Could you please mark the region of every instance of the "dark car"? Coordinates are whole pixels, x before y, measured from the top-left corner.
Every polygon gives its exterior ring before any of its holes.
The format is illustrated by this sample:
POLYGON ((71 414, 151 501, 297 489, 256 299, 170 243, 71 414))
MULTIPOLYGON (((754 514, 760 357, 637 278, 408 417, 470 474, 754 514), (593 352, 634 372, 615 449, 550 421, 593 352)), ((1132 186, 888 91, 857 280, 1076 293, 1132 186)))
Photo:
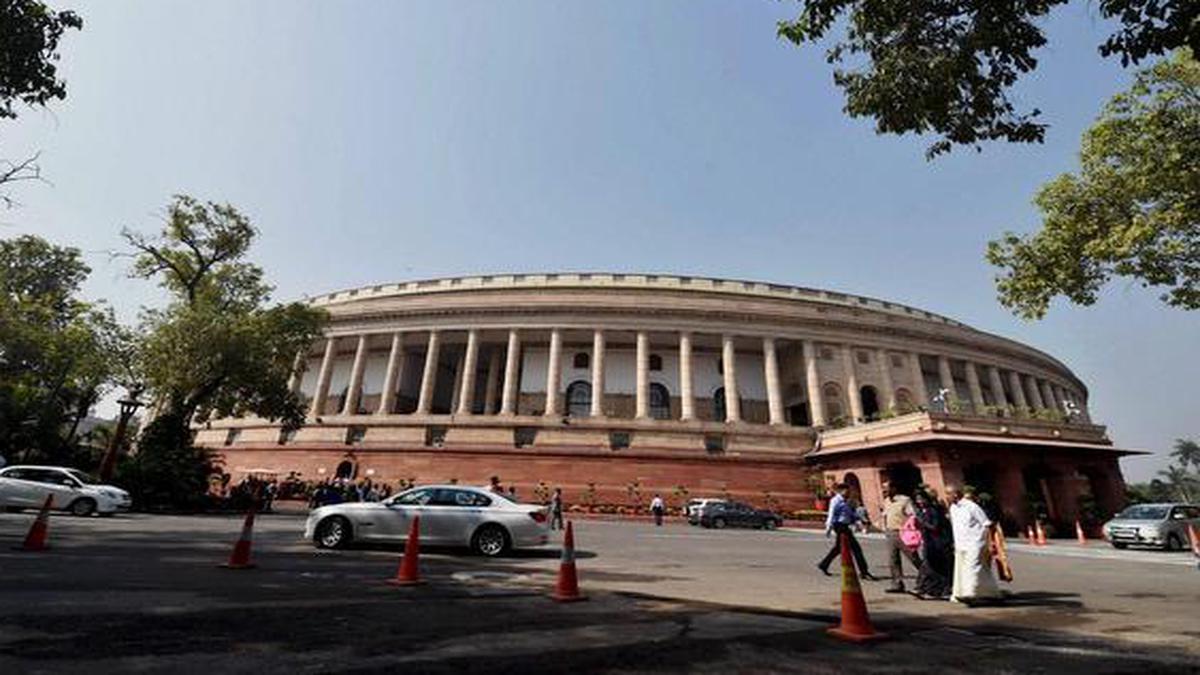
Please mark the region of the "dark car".
POLYGON ((758 509, 746 504, 737 502, 715 502, 705 505, 701 510, 699 520, 701 526, 719 529, 727 527, 746 527, 772 530, 782 525, 783 521, 782 516, 771 511, 758 509))

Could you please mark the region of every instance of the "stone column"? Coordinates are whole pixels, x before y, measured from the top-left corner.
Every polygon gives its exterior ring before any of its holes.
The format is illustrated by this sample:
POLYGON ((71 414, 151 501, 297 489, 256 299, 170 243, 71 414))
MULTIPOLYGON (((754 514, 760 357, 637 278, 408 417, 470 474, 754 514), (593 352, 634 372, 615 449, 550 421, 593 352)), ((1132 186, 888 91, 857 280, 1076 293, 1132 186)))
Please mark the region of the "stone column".
POLYGON ((377 415, 389 415, 394 408, 397 391, 402 373, 403 355, 403 333, 395 332, 392 336, 389 354, 381 396, 380 405, 376 412, 377 415))
POLYGON ((803 340, 802 345, 802 353, 804 365, 807 396, 809 405, 810 422, 813 426, 820 427, 826 425, 826 420, 820 380, 817 363, 817 354, 815 345, 809 340, 803 340))
POLYGON ((888 355, 884 349, 876 349, 876 357, 881 385, 884 389, 883 394, 883 402, 887 411, 894 411, 897 405, 895 391, 895 387, 891 375, 891 366, 888 355))
POLYGON ((591 383, 592 393, 590 412, 591 417, 604 417, 605 371, 605 333, 597 328, 594 332, 593 338, 591 383))
POLYGON ((328 338, 319 372, 310 410, 310 417, 316 417, 322 415, 328 394, 333 363, 336 353, 336 338, 328 338))
POLYGON ((929 410, 929 389, 925 387, 925 372, 920 369, 920 354, 913 352, 908 355, 908 367, 911 371, 912 383, 912 394, 917 397, 917 407, 929 410))
POLYGON ((740 398, 737 385, 736 372, 736 353, 733 336, 723 336, 722 365, 725 395, 726 422, 735 423, 741 421, 740 410, 740 398))
POLYGON ((854 360, 853 349, 847 344, 842 344, 842 351, 843 371, 849 404, 851 420, 851 425, 857 425, 862 423, 863 414, 861 394, 859 388, 854 360))
POLYGON ((1035 409, 1043 409, 1045 406, 1038 388, 1036 379, 1031 375, 1027 375, 1023 378, 1026 384, 1026 394, 1031 406, 1035 409))
POLYGON ((1028 408, 1028 404, 1025 395, 1022 382, 1019 374, 1014 371, 1009 371, 1009 375, 1010 393, 1013 398, 1013 404, 1020 408, 1028 408))
POLYGON ((514 415, 517 409, 519 392, 517 388, 518 384, 520 363, 520 334, 515 328, 509 331, 506 355, 504 382, 500 415, 514 415))
POLYGON ((288 383, 288 390, 293 393, 299 393, 303 376, 306 369, 307 363, 308 350, 304 349, 297 353, 288 383))
POLYGON ((451 387, 451 392, 450 413, 455 414, 458 410, 463 377, 466 354, 465 355, 465 347, 463 352, 459 354, 454 366, 454 377, 451 387))
POLYGON ((694 386, 692 372, 692 345, 690 333, 684 332, 679 336, 680 385, 681 421, 695 420, 694 386))
POLYGON ((769 423, 773 425, 780 425, 785 422, 783 409, 782 394, 780 388, 778 359, 775 340, 771 338, 763 338, 764 375, 767 392, 769 415, 769 423))
POLYGON ((948 358, 942 354, 937 357, 940 386, 949 391, 951 396, 957 397, 958 393, 954 384, 952 373, 948 358))
POLYGON ((1055 397, 1051 383, 1042 379, 1041 384, 1041 392, 1045 406, 1045 407, 1057 410, 1061 413, 1061 407, 1055 397))
POLYGON ((636 336, 636 367, 635 398, 635 418, 640 419, 646 419, 650 417, 649 410, 649 349, 648 336, 645 331, 639 331, 636 336))
POLYGON ((914 352, 909 354, 911 374, 913 381, 914 393, 917 398, 916 405, 920 408, 929 409, 931 403, 929 393, 926 386, 923 372, 920 361, 920 355, 914 352))
POLYGON ((497 349, 494 347, 488 350, 488 366, 485 385, 484 404, 484 414, 490 415, 495 413, 499 386, 500 366, 500 356, 497 349))
POLYGON ((341 413, 343 415, 352 415, 357 414, 362 391, 362 383, 367 351, 367 335, 359 335, 346 396, 341 413))
POLYGON ((551 335, 547 368, 547 376, 544 415, 548 417, 557 416, 559 405, 561 377, 562 336, 561 329, 556 328, 551 330, 551 335))
POLYGON ((416 414, 425 415, 430 414, 438 367, 438 361, 440 349, 440 337, 438 331, 432 330, 429 335, 416 414))
POLYGON ((468 340, 464 357, 457 413, 461 415, 469 415, 473 413, 479 345, 479 333, 477 329, 469 329, 468 334, 468 340))
POLYGON ((970 361, 965 361, 965 367, 966 377, 972 405, 975 414, 981 414, 985 405, 981 386, 976 368, 974 363, 970 361))
POLYGON ((998 369, 994 366, 989 365, 987 368, 988 377, 995 401, 996 405, 1002 407, 1009 405, 998 369))

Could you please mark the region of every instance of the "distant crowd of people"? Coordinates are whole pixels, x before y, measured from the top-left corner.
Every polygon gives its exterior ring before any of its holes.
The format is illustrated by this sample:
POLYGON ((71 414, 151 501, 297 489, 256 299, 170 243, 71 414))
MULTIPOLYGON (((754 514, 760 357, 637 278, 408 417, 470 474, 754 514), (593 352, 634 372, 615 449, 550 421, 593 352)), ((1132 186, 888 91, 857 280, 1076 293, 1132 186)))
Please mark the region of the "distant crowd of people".
MULTIPOLYGON (((921 599, 953 601, 968 604, 994 601, 1003 597, 996 579, 1010 581, 1012 576, 1002 532, 993 518, 979 504, 973 490, 955 487, 947 488, 948 509, 930 492, 919 490, 910 498, 885 484, 881 516, 882 529, 886 538, 891 582, 887 592, 905 593, 902 559, 906 559, 917 572, 915 595, 921 599)), ((865 510, 851 499, 847 484, 838 484, 829 505, 825 529, 827 535, 837 534, 837 542, 817 565, 822 573, 831 575, 829 567, 842 551, 841 542, 845 539, 861 578, 877 581, 854 534, 866 524, 865 510)))

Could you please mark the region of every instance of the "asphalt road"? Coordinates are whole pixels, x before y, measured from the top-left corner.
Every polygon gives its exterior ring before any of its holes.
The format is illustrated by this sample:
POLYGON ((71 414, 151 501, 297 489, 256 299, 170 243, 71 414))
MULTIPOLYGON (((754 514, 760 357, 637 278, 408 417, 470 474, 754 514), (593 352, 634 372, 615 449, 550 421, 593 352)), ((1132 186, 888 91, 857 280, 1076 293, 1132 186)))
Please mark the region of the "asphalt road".
MULTIPOLYGON (((1008 607, 979 610, 882 594, 882 584, 865 584, 873 618, 893 639, 863 649, 833 641, 823 631, 836 617, 839 580, 821 576, 811 565, 828 543, 811 533, 698 530, 690 527, 586 521, 577 523, 579 574, 590 601, 562 606, 545 598, 559 562, 553 548, 489 562, 452 549, 422 552, 423 587, 398 589, 382 583, 396 570, 397 550, 317 551, 297 537, 303 521, 297 515, 264 516, 255 527, 256 570, 220 570, 240 527, 240 518, 218 516, 129 516, 83 519, 55 515, 51 520, 52 551, 31 554, 12 550, 32 521, 32 514, 1 514, 0 519, 0 672, 395 672, 398 667, 411 672, 929 672, 1200 672, 1196 610, 1200 605, 1200 574, 1186 557, 1145 552, 1114 560, 1106 550, 1014 552, 1018 578, 1008 607)), ((868 554, 883 571, 881 543, 867 541, 868 554)))

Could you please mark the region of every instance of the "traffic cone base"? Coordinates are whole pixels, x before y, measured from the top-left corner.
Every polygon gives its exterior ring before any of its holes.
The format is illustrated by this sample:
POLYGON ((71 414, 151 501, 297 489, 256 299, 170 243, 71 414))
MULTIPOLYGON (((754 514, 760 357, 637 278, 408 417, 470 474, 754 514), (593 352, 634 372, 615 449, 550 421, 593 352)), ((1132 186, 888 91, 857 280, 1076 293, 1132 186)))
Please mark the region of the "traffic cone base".
POLYGON ((839 639, 855 643, 864 643, 887 639, 890 637, 887 633, 877 631, 871 634, 864 635, 862 634, 849 632, 843 629, 839 626, 826 629, 828 634, 839 639))
POLYGON ((409 533, 406 539, 404 551, 396 576, 385 581, 390 585, 403 587, 421 585, 425 582, 420 579, 419 568, 419 516, 415 516, 411 523, 409 533))
POLYGON ((586 596, 582 595, 579 589, 575 559, 573 529, 573 523, 568 520, 565 534, 559 572, 557 576, 556 587, 550 597, 557 602, 575 602, 587 600, 586 596))
POLYGON ((840 624, 827 629, 828 634, 839 639, 855 643, 871 642, 886 639, 889 635, 875 630, 871 623, 865 601, 851 554, 848 534, 840 534, 842 571, 841 615, 840 624))
POLYGON ((32 524, 22 544, 18 546, 13 546, 14 550, 33 552, 46 550, 50 548, 48 541, 48 519, 53 500, 53 495, 48 495, 35 520, 32 524))

